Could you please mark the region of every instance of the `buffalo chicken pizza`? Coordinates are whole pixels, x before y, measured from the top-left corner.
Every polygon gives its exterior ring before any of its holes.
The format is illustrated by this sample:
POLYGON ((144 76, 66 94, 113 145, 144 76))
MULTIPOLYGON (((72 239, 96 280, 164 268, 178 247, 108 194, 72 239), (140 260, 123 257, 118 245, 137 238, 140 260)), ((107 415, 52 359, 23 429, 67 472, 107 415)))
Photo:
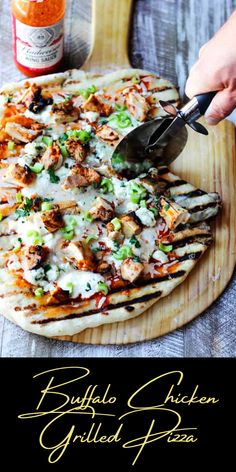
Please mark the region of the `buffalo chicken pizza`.
POLYGON ((119 157, 111 166, 111 157, 116 146, 125 135, 143 122, 161 116, 160 98, 178 104, 178 93, 171 83, 151 73, 135 69, 131 69, 100 76, 76 70, 7 85, 0 92, 0 312, 23 329, 46 336, 72 335, 86 328, 124 320, 137 316, 159 299, 167 295, 183 281, 212 241, 211 229, 206 221, 217 213, 220 206, 219 196, 196 188, 171 172, 165 167, 150 169, 131 181, 119 175, 119 157))

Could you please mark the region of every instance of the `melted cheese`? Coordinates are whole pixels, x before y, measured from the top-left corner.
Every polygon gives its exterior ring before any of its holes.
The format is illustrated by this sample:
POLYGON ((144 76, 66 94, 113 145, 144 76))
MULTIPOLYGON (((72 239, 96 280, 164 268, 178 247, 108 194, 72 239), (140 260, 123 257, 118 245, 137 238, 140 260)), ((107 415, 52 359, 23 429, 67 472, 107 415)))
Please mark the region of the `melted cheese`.
POLYGON ((61 275, 60 276, 57 282, 58 286, 62 289, 68 291, 72 283, 73 289, 73 293, 71 294, 71 298, 77 298, 79 295, 83 298, 90 298, 91 296, 99 291, 98 286, 98 282, 103 282, 106 280, 101 275, 87 271, 70 270, 69 272, 61 275))

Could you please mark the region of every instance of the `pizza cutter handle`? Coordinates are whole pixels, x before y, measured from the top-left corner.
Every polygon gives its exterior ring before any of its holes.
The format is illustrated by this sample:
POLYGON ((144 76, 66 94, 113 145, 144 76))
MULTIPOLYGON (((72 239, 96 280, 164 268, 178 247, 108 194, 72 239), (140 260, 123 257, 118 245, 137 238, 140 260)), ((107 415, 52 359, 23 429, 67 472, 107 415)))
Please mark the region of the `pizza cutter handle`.
POLYGON ((201 115, 204 115, 209 106, 211 102, 215 96, 217 92, 218 91, 214 91, 205 93, 197 95, 196 94, 196 98, 198 103, 198 107, 201 115))
POLYGON ((180 115, 184 120, 186 122, 190 125, 200 118, 206 111, 215 95, 216 95, 217 91, 212 91, 214 92, 209 92, 201 94, 195 96, 186 104, 179 110, 180 115))

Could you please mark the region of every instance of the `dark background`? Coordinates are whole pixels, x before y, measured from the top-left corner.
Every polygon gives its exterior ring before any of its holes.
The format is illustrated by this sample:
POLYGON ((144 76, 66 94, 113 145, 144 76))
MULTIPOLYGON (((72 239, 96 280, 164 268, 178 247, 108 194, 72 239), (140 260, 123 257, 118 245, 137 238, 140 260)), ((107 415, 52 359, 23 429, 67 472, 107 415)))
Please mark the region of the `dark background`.
MULTIPOLYGON (((234 456, 234 450, 230 446, 231 438, 235 436, 230 431, 234 425, 235 408, 232 389, 234 360, 190 359, 186 360, 168 359, 88 359, 84 360, 20 359, 2 359, 1 399, 2 421, 1 458, 3 464, 7 464, 7 470, 31 470, 35 468, 39 470, 70 470, 99 470, 103 471, 122 470, 147 470, 150 465, 152 470, 170 470, 171 464, 175 464, 174 470, 191 470, 199 464, 202 470, 207 470, 205 465, 209 463, 209 470, 213 471, 213 464, 223 459, 225 470, 231 470, 227 465, 234 456), (97 394, 105 391, 107 384, 112 383, 110 394, 117 396, 117 402, 112 406, 97 406, 97 411, 111 412, 120 415, 127 410, 127 401, 131 394, 142 385, 160 374, 174 370, 183 370, 184 380, 174 392, 191 395, 196 384, 199 384, 199 396, 213 396, 221 400, 214 405, 176 405, 168 403, 169 408, 173 408, 182 415, 182 427, 197 426, 199 431, 191 433, 199 436, 199 440, 192 444, 167 443, 165 439, 161 439, 154 443, 146 446, 135 466, 131 465, 138 450, 122 449, 121 442, 114 444, 76 444, 69 446, 62 459, 55 464, 48 464, 47 460, 48 452, 41 448, 38 441, 39 434, 49 419, 42 418, 23 420, 16 418, 20 414, 34 411, 41 396, 40 389, 46 386, 50 377, 32 379, 34 375, 48 369, 74 365, 90 368, 91 375, 70 386, 61 387, 60 391, 77 396, 84 395, 88 384, 99 384, 97 394)), ((155 415, 147 412, 143 417, 131 415, 124 423, 124 428, 121 434, 123 442, 142 435, 148 428, 149 423, 155 415)), ((162 403, 174 379, 171 377, 147 389, 144 395, 136 399, 145 406, 162 403)), ((66 427, 69 432, 69 425, 75 424, 77 435, 88 430, 88 418, 70 416, 63 419, 63 424, 59 422, 50 437, 50 441, 55 444, 56 440, 65 436, 66 427)), ((103 418, 104 434, 115 431, 119 422, 112 419, 103 418)), ((53 395, 42 404, 41 410, 57 405, 53 395)), ((165 414, 163 422, 160 414, 160 430, 168 427, 168 415, 165 414)), ((60 380, 65 381, 73 376, 64 371, 60 375, 60 380)), ((93 421, 100 423, 99 416, 93 421)))

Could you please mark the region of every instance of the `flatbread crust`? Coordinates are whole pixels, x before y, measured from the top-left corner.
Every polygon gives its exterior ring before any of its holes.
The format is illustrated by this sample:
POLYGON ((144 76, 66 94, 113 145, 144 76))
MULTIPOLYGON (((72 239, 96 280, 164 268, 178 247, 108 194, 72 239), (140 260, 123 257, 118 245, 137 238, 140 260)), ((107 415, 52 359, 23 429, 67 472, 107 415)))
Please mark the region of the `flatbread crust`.
MULTIPOLYGON (((142 313, 159 299, 168 295, 176 287, 183 282, 212 241, 212 235, 209 225, 204 221, 216 215, 220 207, 220 197, 214 193, 209 194, 191 185, 172 173, 166 168, 160 168, 161 179, 169 189, 171 197, 178 197, 182 207, 187 209, 192 214, 188 225, 180 226, 174 231, 173 244, 178 255, 178 259, 171 272, 163 271, 146 280, 129 283, 124 287, 110 292, 104 299, 96 300, 96 298, 84 300, 79 302, 70 298, 65 302, 59 302, 49 306, 44 304, 44 299, 36 299, 32 294, 32 290, 26 286, 21 287, 16 286, 14 276, 9 276, 6 282, 0 285, 1 312, 6 318, 30 332, 49 337, 73 335, 82 331, 87 328, 92 328, 104 324, 127 320, 138 316, 142 313)), ((45 87, 63 84, 63 90, 71 94, 78 85, 85 90, 92 83, 98 88, 108 83, 112 86, 113 82, 121 81, 132 74, 143 76, 151 73, 138 69, 128 69, 112 73, 102 77, 79 70, 74 70, 17 83, 8 84, 1 88, 0 93, 12 93, 22 88, 22 84, 37 84, 45 87)), ((170 86, 169 99, 178 102, 178 95, 175 88, 166 80, 162 82, 170 86)))

